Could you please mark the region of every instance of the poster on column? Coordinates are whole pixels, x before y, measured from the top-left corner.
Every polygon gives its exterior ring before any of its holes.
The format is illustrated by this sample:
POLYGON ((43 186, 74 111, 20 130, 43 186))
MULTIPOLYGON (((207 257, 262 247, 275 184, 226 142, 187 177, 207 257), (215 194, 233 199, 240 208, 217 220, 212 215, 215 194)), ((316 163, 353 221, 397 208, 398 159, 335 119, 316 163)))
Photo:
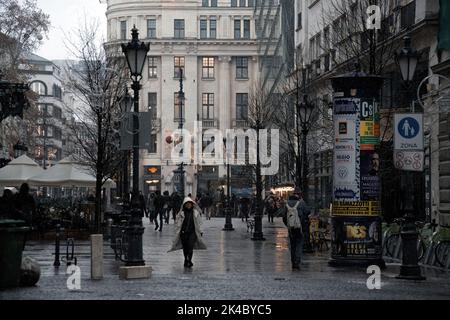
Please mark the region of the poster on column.
POLYGON ((361 194, 361 200, 371 200, 375 201, 379 200, 380 196, 380 179, 379 175, 380 169, 380 157, 378 153, 374 151, 360 151, 360 164, 361 162, 360 170, 361 182, 360 186, 361 194))
POLYGON ((377 99, 362 99, 360 106, 360 146, 361 150, 375 150, 375 145, 379 144, 380 131, 379 112, 379 105, 377 99))
POLYGON ((334 159, 334 197, 335 201, 353 201, 359 199, 359 185, 356 162, 357 148, 357 114, 342 114, 334 116, 334 136, 335 140, 334 159))

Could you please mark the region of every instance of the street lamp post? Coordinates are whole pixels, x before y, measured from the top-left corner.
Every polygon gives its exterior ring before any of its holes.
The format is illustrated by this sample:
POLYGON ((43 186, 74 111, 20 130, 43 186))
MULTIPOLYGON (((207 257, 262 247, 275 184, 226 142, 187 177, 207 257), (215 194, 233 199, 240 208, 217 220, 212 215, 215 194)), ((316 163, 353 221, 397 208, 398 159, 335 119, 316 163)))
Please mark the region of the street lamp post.
POLYGON ((140 81, 142 77, 142 72, 147 54, 149 50, 149 45, 142 42, 138 39, 138 31, 134 25, 132 32, 132 40, 126 45, 122 44, 122 50, 125 55, 130 71, 130 75, 132 82, 132 88, 134 92, 133 133, 133 160, 132 164, 133 170, 133 184, 131 206, 131 217, 128 225, 126 229, 128 242, 128 250, 127 252, 128 258, 125 265, 129 266, 142 266, 146 264, 143 258, 142 237, 144 230, 142 223, 142 214, 139 202, 139 91, 141 88, 140 81))
MULTIPOLYGON (((400 268, 400 274, 396 277, 400 279, 421 280, 426 279, 421 274, 420 266, 418 264, 418 252, 417 248, 418 236, 417 228, 415 223, 416 213, 416 209, 414 205, 414 193, 412 189, 413 185, 412 172, 406 171, 406 186, 403 194, 402 209, 404 215, 401 232, 401 236, 403 249, 402 252, 402 264, 400 268)), ((412 91, 412 82, 418 61, 418 55, 416 50, 411 47, 411 38, 407 35, 404 39, 404 46, 397 54, 396 58, 401 71, 402 78, 408 93, 408 97, 413 96, 408 92, 412 91)))
MULTIPOLYGON (((183 70, 180 66, 179 71, 180 78, 179 81, 179 90, 178 94, 179 110, 179 124, 178 128, 179 128, 182 139, 184 139, 184 136, 182 135, 184 126, 183 109, 183 105, 185 97, 183 89, 183 70)), ((184 154, 183 156, 179 165, 178 171, 179 177, 179 185, 180 183, 179 191, 180 193, 182 198, 184 199, 185 195, 184 168, 184 160, 183 162, 184 154)), ((183 140, 180 141, 183 143, 183 140)), ((183 152, 184 153, 184 149, 183 152)))
POLYGON ((231 213, 232 210, 230 206, 230 194, 231 190, 230 179, 230 166, 228 152, 227 144, 227 140, 225 137, 223 140, 225 148, 226 156, 227 176, 227 193, 225 211, 225 224, 223 230, 224 231, 233 231, 234 229, 232 224, 232 220, 231 213))

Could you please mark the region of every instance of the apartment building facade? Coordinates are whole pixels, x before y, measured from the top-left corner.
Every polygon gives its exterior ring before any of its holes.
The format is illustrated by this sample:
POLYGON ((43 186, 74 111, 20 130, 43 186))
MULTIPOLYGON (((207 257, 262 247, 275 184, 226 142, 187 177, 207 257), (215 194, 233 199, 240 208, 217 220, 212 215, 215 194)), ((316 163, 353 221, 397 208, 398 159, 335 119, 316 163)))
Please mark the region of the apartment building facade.
MULTIPOLYGON (((107 0, 107 38, 106 49, 119 50, 120 44, 128 42, 131 38, 131 29, 136 25, 141 40, 150 43, 150 49, 144 68, 140 98, 140 110, 152 112, 152 146, 147 150, 141 151, 140 188, 146 193, 155 190, 167 191, 171 192, 177 189, 179 176, 173 173, 177 168, 177 164, 170 161, 168 154, 169 147, 168 138, 179 126, 180 114, 178 94, 180 87, 180 68, 183 69, 183 86, 185 97, 183 112, 184 128, 193 133, 195 123, 201 123, 203 130, 217 127, 224 135, 227 128, 246 128, 249 95, 259 76, 257 46, 253 13, 255 4, 253 0, 152 1, 107 0)), ((224 185, 226 170, 225 165, 208 165, 191 163, 186 163, 185 192, 195 194, 199 191, 216 190, 224 185)))
MULTIPOLYGON (((395 60, 395 52, 403 46, 403 37, 407 35, 411 37, 413 47, 419 52, 419 60, 413 82, 413 86, 416 90, 423 79, 439 69, 445 68, 446 54, 438 61, 437 38, 439 26, 439 0, 415 1, 411 0, 379 1, 381 12, 381 28, 376 30, 374 36, 374 51, 370 50, 369 32, 364 24, 369 16, 360 2, 349 0, 330 1, 316 0, 295 0, 295 39, 297 60, 301 62, 302 69, 307 79, 306 94, 313 97, 331 100, 330 77, 355 70, 355 62, 359 62, 364 72, 377 74, 385 78, 382 94, 381 116, 382 136, 381 146, 388 150, 392 150, 392 115, 396 112, 412 112, 412 106, 408 106, 405 97, 405 91, 402 85, 401 75, 395 60)), ((425 111, 420 105, 418 97, 414 97, 414 112, 424 112, 429 150, 428 149, 425 171, 415 176, 415 205, 419 213, 419 218, 439 221, 440 201, 439 147, 438 134, 436 130, 439 116, 439 112, 431 112, 433 101, 424 103, 425 111)), ((400 201, 402 189, 400 173, 393 168, 392 152, 386 151, 384 162, 386 178, 382 180, 383 211, 392 217, 400 216, 400 201)), ((332 167, 331 157, 318 155, 317 159, 324 159, 329 162, 318 161, 315 165, 321 170, 332 167)), ((439 85, 439 80, 433 77, 420 88, 420 97, 427 94, 427 85, 439 85)), ((332 182, 332 171, 326 177, 320 177, 332 182)))

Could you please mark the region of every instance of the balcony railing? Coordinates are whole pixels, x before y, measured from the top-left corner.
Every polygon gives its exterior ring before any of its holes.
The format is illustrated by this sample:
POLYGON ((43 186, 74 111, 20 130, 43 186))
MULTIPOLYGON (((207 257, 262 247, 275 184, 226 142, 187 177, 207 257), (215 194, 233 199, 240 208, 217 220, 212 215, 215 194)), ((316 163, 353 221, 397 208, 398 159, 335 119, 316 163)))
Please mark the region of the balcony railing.
POLYGON ((202 122, 202 127, 205 129, 212 128, 216 128, 218 127, 218 123, 216 119, 203 119, 202 122))
POLYGON ((244 119, 233 119, 232 123, 233 125, 233 127, 240 128, 247 128, 249 127, 249 123, 248 120, 244 119))

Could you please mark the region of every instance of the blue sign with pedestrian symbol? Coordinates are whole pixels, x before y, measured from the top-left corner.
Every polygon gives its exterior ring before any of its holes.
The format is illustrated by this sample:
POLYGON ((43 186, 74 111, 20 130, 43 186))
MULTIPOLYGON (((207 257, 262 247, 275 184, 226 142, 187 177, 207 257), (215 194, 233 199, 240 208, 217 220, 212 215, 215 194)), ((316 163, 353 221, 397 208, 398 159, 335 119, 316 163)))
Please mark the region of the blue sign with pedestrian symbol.
POLYGON ((399 134, 404 138, 406 139, 410 139, 415 138, 418 134, 420 130, 420 126, 417 120, 411 117, 406 117, 399 121, 397 129, 399 134))

